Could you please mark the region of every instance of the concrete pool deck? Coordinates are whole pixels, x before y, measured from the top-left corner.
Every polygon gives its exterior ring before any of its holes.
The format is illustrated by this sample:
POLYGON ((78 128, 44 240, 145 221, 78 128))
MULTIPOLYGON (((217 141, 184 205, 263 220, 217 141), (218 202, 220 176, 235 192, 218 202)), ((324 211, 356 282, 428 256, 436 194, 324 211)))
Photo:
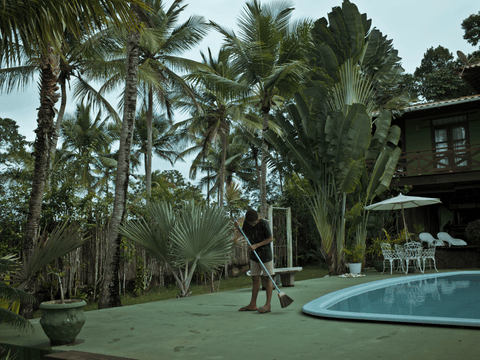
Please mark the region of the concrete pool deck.
MULTIPOLYGON (((87 322, 78 337, 75 345, 53 347, 57 351, 68 351, 72 350, 145 360, 152 359, 351 359, 362 360, 398 358, 403 359, 478 359, 480 329, 410 325, 399 323, 366 322, 325 319, 302 314, 303 305, 325 294, 347 287, 367 282, 406 275, 398 274, 391 275, 367 270, 363 278, 350 278, 328 277, 295 282, 295 287, 280 288, 295 301, 288 307, 282 310, 275 294, 272 313, 238 312, 238 308, 248 304, 250 297, 250 289, 245 289, 110 309, 86 312, 87 322)), ((49 348, 49 343, 40 326, 38 318, 31 321, 36 330, 34 334, 28 333, 22 334, 0 325, 0 347, 20 346, 25 348, 25 352, 49 348)), ((258 306, 263 305, 264 295, 261 291, 258 306)), ((34 359, 33 355, 27 359, 34 359)))

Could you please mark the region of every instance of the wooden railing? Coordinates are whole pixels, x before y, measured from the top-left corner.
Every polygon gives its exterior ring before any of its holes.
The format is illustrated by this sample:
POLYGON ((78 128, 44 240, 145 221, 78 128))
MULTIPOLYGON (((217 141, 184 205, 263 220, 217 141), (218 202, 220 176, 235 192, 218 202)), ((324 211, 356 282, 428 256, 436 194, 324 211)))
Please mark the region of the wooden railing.
POLYGON ((465 148, 451 147, 445 148, 445 151, 439 151, 439 149, 431 149, 418 151, 406 152, 402 153, 398 162, 394 177, 414 176, 469 171, 480 170, 480 144, 471 144, 464 147, 465 148))

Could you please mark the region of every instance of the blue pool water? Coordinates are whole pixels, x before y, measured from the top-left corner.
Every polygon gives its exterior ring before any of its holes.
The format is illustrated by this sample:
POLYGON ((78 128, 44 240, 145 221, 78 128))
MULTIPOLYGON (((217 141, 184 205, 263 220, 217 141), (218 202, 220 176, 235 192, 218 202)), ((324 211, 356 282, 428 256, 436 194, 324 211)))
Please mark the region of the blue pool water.
POLYGON ((362 284, 344 289, 328 294, 310 302, 303 306, 303 312, 315 316, 348 319, 401 322, 480 327, 480 271, 464 271, 411 276, 383 280, 362 284))

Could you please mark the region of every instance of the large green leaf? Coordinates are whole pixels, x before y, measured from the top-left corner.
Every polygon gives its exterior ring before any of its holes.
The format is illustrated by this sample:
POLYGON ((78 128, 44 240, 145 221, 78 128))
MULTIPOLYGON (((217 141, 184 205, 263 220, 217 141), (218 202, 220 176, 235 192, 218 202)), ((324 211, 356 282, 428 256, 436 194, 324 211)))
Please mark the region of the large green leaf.
POLYGON ((175 275, 177 279, 182 279, 181 272, 175 269, 190 266, 189 271, 190 275, 197 266, 201 271, 210 271, 223 264, 232 246, 231 233, 231 228, 229 220, 220 208, 205 208, 196 206, 191 202, 178 214, 174 214, 169 204, 162 202, 149 205, 146 212, 153 219, 148 222, 143 219, 129 221, 120 227, 118 232, 142 246, 161 261, 166 263, 173 271, 177 271, 175 275))
POLYGON ((19 288, 23 290, 29 280, 39 271, 44 267, 58 258, 61 257, 83 245, 86 240, 80 228, 74 224, 63 223, 59 225, 49 234, 40 235, 40 239, 46 238, 43 242, 39 241, 33 249, 31 254, 24 254, 24 258, 23 263, 20 267, 18 273, 15 274, 14 279, 20 283, 19 288))

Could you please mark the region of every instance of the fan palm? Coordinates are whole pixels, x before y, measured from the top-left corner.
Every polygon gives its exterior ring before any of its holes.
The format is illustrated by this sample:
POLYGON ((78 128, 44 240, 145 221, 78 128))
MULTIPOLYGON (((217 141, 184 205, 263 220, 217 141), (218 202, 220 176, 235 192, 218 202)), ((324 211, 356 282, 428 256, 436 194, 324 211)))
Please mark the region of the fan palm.
MULTIPOLYGON (((275 104, 274 97, 284 94, 291 94, 298 90, 304 82, 307 69, 304 59, 305 55, 311 44, 310 30, 312 25, 310 21, 300 21, 294 23, 290 21, 293 9, 288 1, 273 1, 267 5, 263 5, 257 0, 247 2, 243 12, 238 20, 239 28, 238 36, 232 31, 227 30, 215 23, 211 24, 223 35, 225 48, 233 53, 233 66, 242 74, 239 81, 243 82, 255 92, 263 119, 262 139, 264 133, 268 128, 268 121, 270 110, 275 104)), ((266 194, 267 144, 264 140, 262 147, 261 182, 260 192, 261 196, 261 214, 266 216, 266 194)))
POLYGON ((85 240, 84 236, 78 227, 73 224, 69 225, 64 223, 57 226, 50 234, 44 233, 40 237, 39 243, 35 245, 29 257, 24 257, 24 262, 19 265, 11 255, 0 258, 0 275, 9 275, 12 282, 19 284, 15 288, 4 282, 0 282, 0 297, 9 301, 9 307, 5 309, 0 308, 0 323, 11 325, 22 330, 33 329, 30 323, 22 317, 12 312, 11 307, 16 300, 32 304, 37 301, 34 297, 24 291, 30 281, 43 267, 70 252, 83 245, 85 240))
POLYGON ((170 203, 159 203, 151 204, 146 208, 151 220, 147 222, 144 218, 130 221, 120 227, 119 232, 124 236, 132 240, 143 247, 170 269, 181 291, 180 297, 185 297, 190 295, 189 289, 192 278, 197 269, 201 272, 211 272, 223 264, 230 251, 232 244, 230 220, 226 217, 221 208, 205 207, 196 206, 192 200, 178 215, 173 212, 170 203))

